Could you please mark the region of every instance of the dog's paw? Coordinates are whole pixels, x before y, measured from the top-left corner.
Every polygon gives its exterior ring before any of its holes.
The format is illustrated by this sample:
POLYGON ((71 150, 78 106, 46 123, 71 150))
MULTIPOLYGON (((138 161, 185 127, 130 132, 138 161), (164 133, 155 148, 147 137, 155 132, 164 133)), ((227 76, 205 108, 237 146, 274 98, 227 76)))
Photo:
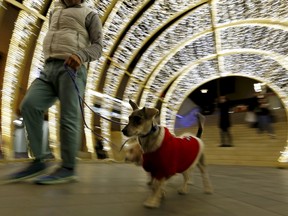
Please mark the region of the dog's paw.
POLYGON ((213 194, 214 192, 215 191, 211 188, 205 188, 204 191, 205 194, 213 194))
POLYGON ((209 181, 205 182, 203 183, 205 183, 204 186, 204 193, 207 194, 213 194, 214 190, 213 191, 213 186, 211 185, 209 181))
POLYGON ((183 195, 189 194, 188 193, 189 191, 188 182, 186 182, 182 185, 181 186, 178 190, 178 194, 183 195))
POLYGON ((188 185, 194 185, 194 181, 193 180, 189 180, 188 183, 188 185))
POLYGON ((184 195, 188 194, 188 190, 183 188, 179 188, 178 190, 178 194, 183 195, 184 195))
POLYGON ((149 198, 142 204, 147 208, 158 208, 160 207, 161 199, 156 198, 158 199, 153 198, 149 198))

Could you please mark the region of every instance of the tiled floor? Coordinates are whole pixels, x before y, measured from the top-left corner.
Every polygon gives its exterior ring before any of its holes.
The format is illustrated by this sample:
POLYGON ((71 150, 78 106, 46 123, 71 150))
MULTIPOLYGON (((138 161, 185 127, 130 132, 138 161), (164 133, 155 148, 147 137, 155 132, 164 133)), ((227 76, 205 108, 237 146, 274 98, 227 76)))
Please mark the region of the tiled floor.
MULTIPOLYGON (((191 192, 184 196, 177 194, 176 190, 182 179, 180 175, 174 177, 168 181, 166 197, 159 209, 147 209, 141 205, 148 194, 148 186, 146 186, 147 176, 141 167, 137 167, 132 164, 102 163, 78 163, 79 182, 52 186, 35 185, 30 182, 0 185, 0 216, 7 216, 147 216, 242 216, 288 216, 288 169, 267 168, 259 167, 219 166, 209 166, 210 176, 216 192, 212 195, 203 194, 200 176, 197 170, 193 176, 195 184, 191 186, 191 192)), ((21 163, 13 163, 9 164, 0 164, 0 176, 4 176, 25 165, 21 163)))

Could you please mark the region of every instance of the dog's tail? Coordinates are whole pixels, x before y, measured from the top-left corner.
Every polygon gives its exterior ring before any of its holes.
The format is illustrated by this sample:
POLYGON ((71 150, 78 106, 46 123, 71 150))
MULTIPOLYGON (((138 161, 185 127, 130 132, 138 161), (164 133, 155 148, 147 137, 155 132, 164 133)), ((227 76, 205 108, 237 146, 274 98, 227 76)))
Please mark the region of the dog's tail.
POLYGON ((199 113, 195 114, 197 115, 198 126, 198 130, 196 136, 196 137, 201 138, 201 134, 202 136, 205 121, 205 117, 201 114, 199 113))

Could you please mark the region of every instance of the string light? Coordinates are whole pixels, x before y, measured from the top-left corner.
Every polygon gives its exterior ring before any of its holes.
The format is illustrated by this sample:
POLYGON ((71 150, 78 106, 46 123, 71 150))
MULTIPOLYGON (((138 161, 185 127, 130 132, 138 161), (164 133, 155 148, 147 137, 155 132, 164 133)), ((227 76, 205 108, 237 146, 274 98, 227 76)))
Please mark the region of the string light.
POLYGON ((7 9, 4 5, 4 3, 3 5, 4 0, 0 0, 0 7, 4 8, 6 11, 7 9))
POLYGON ((34 53, 32 60, 29 77, 28 80, 28 87, 29 87, 34 79, 39 77, 40 75, 40 73, 43 68, 44 64, 43 45, 43 41, 45 36, 48 29, 48 21, 45 21, 42 26, 39 36, 38 36, 35 48, 34 53))
MULTIPOLYGON (((109 15, 103 27, 104 36, 103 43, 103 52, 108 54, 116 43, 119 34, 126 26, 135 14, 142 6, 145 2, 144 0, 132 1, 125 1, 121 0, 116 3, 109 15)), ((106 55, 103 55, 96 64, 90 64, 90 70, 94 71, 95 76, 93 79, 95 80, 101 76, 102 71, 108 59, 106 55)), ((106 120, 101 119, 100 123, 102 128, 101 135, 107 139, 103 142, 104 146, 108 148, 109 144, 106 140, 110 141, 111 139, 110 129, 111 127, 110 122, 106 122, 106 120)), ((108 99, 108 100, 102 102, 103 109, 110 110, 114 103, 108 99)), ((114 96, 113 92, 109 89, 104 89, 103 92, 108 95, 114 96)), ((98 89, 94 82, 91 86, 89 83, 89 89, 94 90, 98 89)), ((92 97, 89 97, 90 101, 89 102, 91 105, 94 102, 92 97)), ((119 85, 118 81, 113 83, 116 85, 119 85)), ((118 76, 118 75, 115 70, 114 76, 118 76)), ((101 12, 101 6, 99 10, 101 12)))
MULTIPOLYGON (((7 61, 4 72, 3 85, 2 97, 1 108, 1 119, 2 135, 4 140, 11 145, 13 142, 12 122, 15 118, 15 107, 19 85, 19 79, 21 76, 21 71, 24 65, 23 64, 26 55, 26 48, 32 35, 33 35, 34 24, 37 20, 37 17, 28 13, 24 11, 20 11, 19 15, 16 21, 8 51, 7 61)), ((4 149, 5 153, 8 157, 12 157, 12 147, 8 145, 4 149)))
POLYGON ((23 5, 34 11, 38 13, 42 10, 45 5, 45 0, 24 0, 23 3, 23 5))
MULTIPOLYGON (((112 64, 106 73, 105 83, 103 92, 110 95, 115 96, 124 74, 122 68, 127 68, 129 61, 132 61, 131 57, 132 58, 142 46, 145 41, 147 36, 153 35, 159 28, 175 16, 175 13, 178 13, 190 7, 195 6, 195 4, 204 1, 195 1, 188 0, 184 1, 181 1, 181 3, 173 1, 157 1, 148 9, 144 12, 136 23, 132 26, 129 29, 126 33, 118 48, 114 54, 112 60, 117 64, 112 64)), ((111 110, 114 103, 104 98, 103 102, 103 106, 105 106, 105 109, 111 110)), ((103 127, 107 135, 110 131, 111 126, 109 121, 107 126, 103 127)), ((121 23, 122 17, 119 21, 117 17, 113 17, 114 22, 121 23)), ((113 26, 113 34, 117 30, 117 26, 113 26)), ((125 12, 121 13, 117 11, 117 14, 125 14, 125 12)), ((118 9, 119 11, 124 7, 119 7, 118 9)), ((137 5, 141 5, 139 0, 137 5)), ((101 126, 104 121, 103 119, 101 122, 101 126)), ((111 39, 111 35, 107 35, 111 39)), ((110 30, 108 34, 112 33, 110 30)), ((140 76, 137 75, 138 79, 140 76)), ((132 5, 135 6, 136 4, 132 5)))
MULTIPOLYGON (((179 50, 179 45, 199 32, 211 29, 211 21, 209 9, 208 4, 197 9, 192 11, 182 19, 169 28, 164 32, 161 35, 147 50, 143 55, 138 62, 137 66, 133 72, 132 78, 130 79, 126 89, 124 95, 131 95, 136 100, 139 95, 141 88, 145 83, 147 78, 150 76, 149 82, 156 76, 156 72, 155 68, 162 64, 163 58, 169 59, 169 53, 174 49, 178 47, 179 50)), ((150 83, 145 86, 144 92, 149 91, 150 87, 150 83)), ((188 54, 186 58, 187 62, 191 61, 191 60, 188 54)), ((146 100, 142 98, 141 103, 144 104, 146 100)), ((162 92, 157 92, 160 94, 162 92)))

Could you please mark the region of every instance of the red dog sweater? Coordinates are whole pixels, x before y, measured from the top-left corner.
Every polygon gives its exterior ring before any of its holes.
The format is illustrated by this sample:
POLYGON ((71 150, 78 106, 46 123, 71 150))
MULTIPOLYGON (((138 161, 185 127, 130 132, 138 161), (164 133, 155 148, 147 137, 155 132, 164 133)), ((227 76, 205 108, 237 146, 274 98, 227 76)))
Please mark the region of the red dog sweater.
POLYGON ((168 178, 172 176, 177 173, 181 173, 190 167, 202 151, 202 146, 201 140, 191 136, 187 137, 179 138, 172 135, 166 127, 165 132, 164 138, 162 144, 160 148, 153 152, 145 153, 143 155, 143 167, 146 171, 151 173, 151 176, 159 180, 163 178, 168 178))

